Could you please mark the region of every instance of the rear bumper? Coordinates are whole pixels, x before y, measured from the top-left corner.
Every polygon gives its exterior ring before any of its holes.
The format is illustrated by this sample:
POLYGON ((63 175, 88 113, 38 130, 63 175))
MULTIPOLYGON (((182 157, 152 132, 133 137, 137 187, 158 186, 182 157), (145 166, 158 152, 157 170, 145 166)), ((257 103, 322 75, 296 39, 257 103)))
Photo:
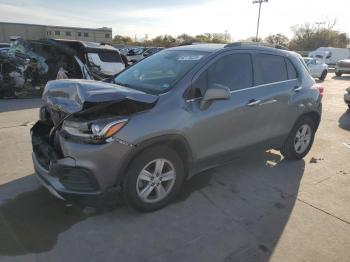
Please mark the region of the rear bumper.
POLYGON ((335 69, 335 72, 345 74, 350 74, 350 67, 338 67, 338 65, 335 69))

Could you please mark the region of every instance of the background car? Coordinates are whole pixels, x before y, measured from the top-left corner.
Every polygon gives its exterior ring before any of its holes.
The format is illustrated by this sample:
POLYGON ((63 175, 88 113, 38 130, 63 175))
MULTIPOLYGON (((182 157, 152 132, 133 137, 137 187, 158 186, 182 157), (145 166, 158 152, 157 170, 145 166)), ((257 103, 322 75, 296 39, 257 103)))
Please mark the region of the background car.
POLYGON ((309 57, 323 59, 326 64, 329 65, 334 65, 340 60, 344 59, 348 59, 350 56, 350 50, 347 48, 324 47, 323 47, 320 47, 314 51, 309 53, 309 57))
POLYGON ((73 40, 57 39, 56 41, 60 43, 64 44, 76 51, 79 58, 83 63, 87 65, 92 72, 95 79, 100 80, 105 78, 116 74, 123 70, 125 66, 118 50, 110 45, 92 42, 81 41, 73 40))
POLYGON ((156 53, 164 49, 163 47, 154 47, 147 49, 143 54, 144 57, 147 57, 156 53))
POLYGON ((350 74, 350 59, 344 59, 346 60, 341 60, 336 63, 335 74, 339 77, 343 75, 341 74, 350 74))
POLYGON ((344 100, 347 105, 348 105, 348 106, 350 110, 350 87, 346 89, 346 92, 344 96, 344 100))
POLYGON ((135 63, 143 59, 144 57, 143 55, 148 48, 141 47, 137 47, 129 50, 126 56, 127 56, 129 62, 134 63, 135 63))
POLYGON ((304 60, 308 67, 313 78, 319 78, 320 80, 324 80, 326 77, 328 73, 328 65, 321 60, 322 59, 311 58, 307 57, 309 58, 304 58, 304 60))

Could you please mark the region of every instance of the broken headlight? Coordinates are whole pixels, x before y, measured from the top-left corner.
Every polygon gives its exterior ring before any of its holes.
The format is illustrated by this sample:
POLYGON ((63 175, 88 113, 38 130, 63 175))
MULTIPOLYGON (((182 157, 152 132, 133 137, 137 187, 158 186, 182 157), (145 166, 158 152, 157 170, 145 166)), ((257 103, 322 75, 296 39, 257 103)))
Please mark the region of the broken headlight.
POLYGON ((87 142, 94 143, 102 143, 109 139, 126 125, 128 119, 114 119, 108 118, 105 119, 87 122, 81 122, 77 121, 65 120, 62 126, 62 130, 64 135, 87 142))

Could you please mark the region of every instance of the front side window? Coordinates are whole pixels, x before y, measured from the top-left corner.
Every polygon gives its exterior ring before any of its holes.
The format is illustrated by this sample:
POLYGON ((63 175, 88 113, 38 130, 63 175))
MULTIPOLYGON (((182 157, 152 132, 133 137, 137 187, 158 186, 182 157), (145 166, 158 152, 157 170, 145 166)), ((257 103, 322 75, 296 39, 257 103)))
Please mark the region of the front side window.
POLYGON ((255 85, 262 85, 277 82, 288 80, 288 76, 285 62, 284 57, 276 55, 264 54, 256 54, 255 56, 254 73, 255 85))
POLYGON ((253 74, 251 56, 248 54, 232 54, 221 58, 213 64, 205 71, 203 72, 195 82, 193 86, 194 90, 194 96, 203 96, 206 90, 215 84, 219 84, 228 87, 232 91, 248 88, 253 86, 253 74))
POLYGON ((143 91, 147 93, 160 94, 168 91, 181 79, 204 57, 209 54, 207 52, 193 51, 183 50, 185 51, 175 50, 169 50, 167 51, 157 53, 139 62, 121 73, 114 78, 114 83, 124 86, 143 91))

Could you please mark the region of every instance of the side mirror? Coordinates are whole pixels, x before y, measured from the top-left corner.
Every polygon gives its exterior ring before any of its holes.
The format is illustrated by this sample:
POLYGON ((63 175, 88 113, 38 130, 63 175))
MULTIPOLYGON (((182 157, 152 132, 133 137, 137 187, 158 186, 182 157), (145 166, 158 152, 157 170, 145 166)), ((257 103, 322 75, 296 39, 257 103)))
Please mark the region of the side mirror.
POLYGON ((227 100, 229 99, 231 95, 230 90, 229 88, 223 85, 219 84, 212 84, 214 85, 210 86, 209 87, 205 93, 200 103, 200 109, 204 110, 206 109, 210 106, 213 101, 218 100, 227 100))

